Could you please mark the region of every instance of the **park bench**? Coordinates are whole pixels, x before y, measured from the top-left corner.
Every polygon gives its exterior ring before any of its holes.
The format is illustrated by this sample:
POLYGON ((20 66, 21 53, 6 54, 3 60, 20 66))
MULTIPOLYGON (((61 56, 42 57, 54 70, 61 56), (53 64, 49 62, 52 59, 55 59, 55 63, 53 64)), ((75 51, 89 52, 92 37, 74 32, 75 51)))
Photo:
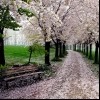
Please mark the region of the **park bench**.
POLYGON ((10 74, 8 73, 6 73, 6 77, 16 76, 21 75, 28 73, 32 73, 34 71, 32 70, 27 70, 29 71, 24 70, 19 72, 18 71, 10 74))
POLYGON ((37 81, 42 79, 42 77, 44 74, 44 72, 32 72, 34 73, 30 73, 20 74, 18 76, 18 74, 15 76, 5 77, 4 79, 4 83, 3 84, 6 89, 10 88, 19 87, 32 84, 33 83, 37 82, 37 81))

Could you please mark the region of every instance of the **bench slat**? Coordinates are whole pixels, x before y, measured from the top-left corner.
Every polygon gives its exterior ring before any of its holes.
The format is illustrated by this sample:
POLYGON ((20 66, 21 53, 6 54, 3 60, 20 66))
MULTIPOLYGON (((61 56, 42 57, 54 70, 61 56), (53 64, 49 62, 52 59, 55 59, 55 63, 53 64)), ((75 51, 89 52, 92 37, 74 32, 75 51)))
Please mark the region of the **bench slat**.
POLYGON ((23 77, 34 75, 40 74, 44 74, 44 72, 39 72, 35 73, 32 73, 28 74, 30 73, 22 75, 13 77, 5 78, 4 81, 8 81, 12 80, 23 77))

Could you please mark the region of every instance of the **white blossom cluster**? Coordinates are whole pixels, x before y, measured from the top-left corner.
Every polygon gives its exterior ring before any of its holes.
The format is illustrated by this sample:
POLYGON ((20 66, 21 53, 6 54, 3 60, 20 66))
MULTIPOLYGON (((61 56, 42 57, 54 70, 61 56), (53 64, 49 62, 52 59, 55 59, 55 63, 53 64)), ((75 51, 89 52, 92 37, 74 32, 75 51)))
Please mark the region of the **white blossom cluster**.
POLYGON ((31 2, 29 4, 24 2, 21 0, 0 0, 0 5, 9 5, 10 7, 11 14, 15 17, 16 21, 20 22, 23 27, 22 33, 41 34, 44 38, 41 40, 51 41, 51 35, 53 35, 54 40, 56 35, 56 38, 60 38, 60 40, 65 41, 72 44, 79 42, 79 41, 83 43, 90 39, 90 34, 91 36, 91 42, 94 42, 99 40, 99 0, 31 0, 31 2), (29 18, 23 15, 24 16, 19 15, 17 11, 20 7, 27 9, 28 9, 36 15, 31 18, 29 18))

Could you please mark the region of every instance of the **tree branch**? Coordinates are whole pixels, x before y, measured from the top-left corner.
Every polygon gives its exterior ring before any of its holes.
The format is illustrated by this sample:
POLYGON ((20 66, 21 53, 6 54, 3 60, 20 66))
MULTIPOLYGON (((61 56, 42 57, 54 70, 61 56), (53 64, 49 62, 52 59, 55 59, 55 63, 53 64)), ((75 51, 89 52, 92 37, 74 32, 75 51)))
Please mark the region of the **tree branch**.
POLYGON ((57 14, 61 6, 61 2, 60 0, 59 5, 55 13, 56 14, 57 14))
POLYGON ((54 39, 52 35, 51 36, 52 41, 56 44, 56 41, 54 39))

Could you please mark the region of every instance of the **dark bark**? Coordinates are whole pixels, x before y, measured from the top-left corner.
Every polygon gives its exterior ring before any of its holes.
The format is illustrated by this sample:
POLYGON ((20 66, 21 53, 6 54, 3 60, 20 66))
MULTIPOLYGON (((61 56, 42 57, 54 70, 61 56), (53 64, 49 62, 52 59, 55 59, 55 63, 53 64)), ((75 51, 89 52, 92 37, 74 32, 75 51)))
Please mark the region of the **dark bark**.
POLYGON ((58 59, 59 57, 59 42, 58 38, 56 43, 55 44, 55 48, 56 46, 55 51, 55 58, 58 59))
POLYGON ((89 51, 90 49, 89 59, 93 60, 91 59, 93 59, 92 52, 92 44, 90 44, 89 48, 90 46, 89 51))
POLYGON ((84 42, 83 45, 83 54, 85 50, 84 49, 84 42))
POLYGON ((77 44, 73 44, 73 50, 76 51, 76 47, 74 46, 77 44))
POLYGON ((70 50, 72 50, 71 44, 70 46, 70 50))
POLYGON ((2 36, 3 34, 3 29, 0 28, 0 65, 4 65, 3 66, 5 65, 5 61, 4 50, 4 41, 2 36))
POLYGON ((81 42, 79 45, 79 50, 81 53, 81 42))
POLYGON ((73 51, 75 51, 75 44, 73 44, 73 51))
POLYGON ((59 43, 60 41, 57 37, 55 41, 51 35, 51 37, 55 45, 55 56, 53 60, 51 61, 59 61, 59 56, 60 52, 59 48, 60 50, 59 46, 59 43))
POLYGON ((76 50, 76 43, 75 45, 75 52, 76 50))
POLYGON ((86 50, 85 44, 84 42, 84 55, 86 50))
POLYGON ((88 42, 86 45, 86 55, 88 58, 88 42))
POLYGON ((84 45, 82 43, 82 52, 84 52, 84 45))
POLYGON ((98 61, 98 56, 99 52, 98 51, 99 47, 99 43, 98 40, 95 44, 96 48, 95 49, 95 59, 94 63, 96 63, 97 65, 98 61))
POLYGON ((63 52, 62 48, 63 50, 62 43, 60 40, 59 45, 59 51, 60 49, 59 53, 59 57, 63 57, 62 50, 63 52))
POLYGON ((66 53, 66 47, 64 42, 63 44, 63 55, 67 54, 66 53))
POLYGON ((45 57, 45 63, 46 65, 50 65, 50 42, 45 42, 45 52, 46 50, 45 57))

